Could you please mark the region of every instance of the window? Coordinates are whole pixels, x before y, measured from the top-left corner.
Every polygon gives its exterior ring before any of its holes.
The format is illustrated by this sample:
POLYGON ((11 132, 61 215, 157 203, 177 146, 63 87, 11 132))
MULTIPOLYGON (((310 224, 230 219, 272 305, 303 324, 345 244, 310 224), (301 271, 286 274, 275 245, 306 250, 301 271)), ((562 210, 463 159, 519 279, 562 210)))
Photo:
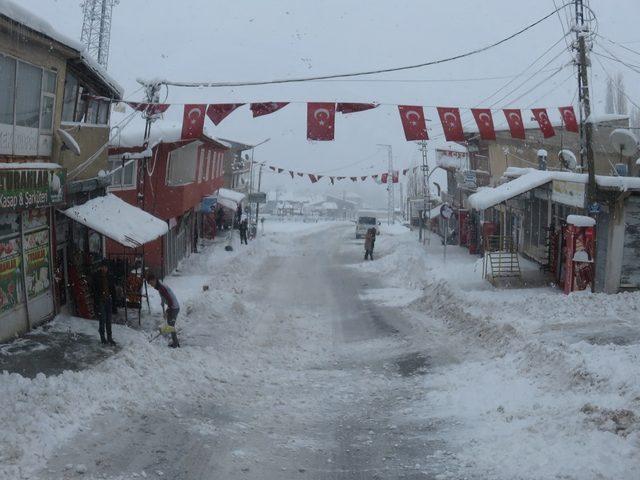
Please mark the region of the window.
POLYGON ((136 161, 132 160, 125 161, 125 165, 123 169, 122 164, 122 157, 118 156, 109 156, 109 163, 111 174, 111 188, 116 189, 130 189, 136 187, 136 161))
POLYGON ((0 55, 0 91, 3 93, 0 96, 0 124, 13 125, 14 121, 15 80, 16 62, 14 59, 0 55))
POLYGON ((18 88, 15 96, 16 122, 16 126, 34 128, 39 128, 40 107, 42 84, 42 69, 22 62, 18 62, 17 77, 17 82, 18 88))
POLYGON ((170 153, 167 169, 167 185, 174 186, 184 185, 195 181, 197 176, 197 171, 198 149, 196 143, 192 143, 170 153))

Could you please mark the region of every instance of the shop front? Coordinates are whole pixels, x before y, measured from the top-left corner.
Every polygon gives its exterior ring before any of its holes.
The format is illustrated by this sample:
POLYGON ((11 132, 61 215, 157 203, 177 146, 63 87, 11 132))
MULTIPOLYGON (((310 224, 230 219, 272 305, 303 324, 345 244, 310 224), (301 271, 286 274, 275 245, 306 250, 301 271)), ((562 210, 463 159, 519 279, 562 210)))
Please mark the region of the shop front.
POLYGON ((64 199, 63 190, 65 170, 54 164, 50 167, 44 167, 40 164, 29 167, 30 164, 17 164, 13 166, 0 168, 0 341, 29 330, 52 318, 55 313, 53 268, 54 264, 54 221, 53 206, 62 203, 64 199))

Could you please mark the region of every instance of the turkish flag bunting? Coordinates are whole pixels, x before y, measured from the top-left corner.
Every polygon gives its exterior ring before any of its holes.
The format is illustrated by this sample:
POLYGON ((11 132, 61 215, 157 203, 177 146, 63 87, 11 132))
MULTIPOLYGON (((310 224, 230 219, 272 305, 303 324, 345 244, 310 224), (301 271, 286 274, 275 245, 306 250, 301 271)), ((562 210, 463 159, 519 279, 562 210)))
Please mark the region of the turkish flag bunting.
POLYGON ((427 140, 428 137, 423 107, 419 106, 398 105, 400 115, 405 135, 407 141, 422 140, 427 140))
POLYGON ((579 131, 578 123, 574 109, 571 105, 566 107, 559 107, 560 112, 563 120, 566 131, 571 132, 578 133, 579 131))
POLYGON ((307 103, 307 140, 329 141, 334 140, 334 131, 336 107, 334 103, 307 103))
POLYGON ((128 105, 136 111, 145 112, 150 115, 154 115, 163 113, 167 111, 171 104, 159 104, 147 103, 127 102, 128 105))
POLYGON ((461 142, 465 140, 459 109, 450 107, 436 107, 441 121, 446 141, 452 141, 461 142))
POLYGON ((478 127, 481 139, 484 140, 496 140, 496 134, 492 114, 490 109, 471 109, 471 111, 478 127))
POLYGON ((357 181, 357 177, 350 177, 350 178, 352 182, 356 182, 357 181))
POLYGON ((250 106, 254 118, 260 116, 267 115, 276 112, 284 107, 290 103, 288 102, 269 102, 265 103, 252 103, 250 106))
POLYGON ((292 179, 294 178, 294 171, 289 171, 289 173, 292 179))
POLYGON ((525 130, 521 112, 519 109, 504 109, 503 111, 510 129, 511 134, 512 138, 525 139, 525 130))
POLYGON ((188 104, 184 106, 183 123, 181 137, 183 139, 191 139, 198 138, 202 135, 204 126, 206 106, 205 104, 188 104))
POLYGON ((549 138, 555 136, 555 131, 548 116, 546 109, 542 108, 538 108, 536 109, 532 109, 533 114, 540 127, 544 138, 549 138))
POLYGON ((236 109, 245 104, 241 103, 233 104, 210 104, 207 109, 207 114, 208 116, 216 126, 223 120, 231 113, 236 109))
POLYGON ((365 181, 367 177, 368 176, 361 176, 360 179, 361 177, 361 181, 365 181))
POLYGON ((315 175, 312 174, 308 174, 308 176, 312 183, 316 183, 318 180, 315 175))
POLYGON ((344 114, 354 113, 368 110, 376 108, 379 104, 371 103, 337 103, 337 111, 344 114))

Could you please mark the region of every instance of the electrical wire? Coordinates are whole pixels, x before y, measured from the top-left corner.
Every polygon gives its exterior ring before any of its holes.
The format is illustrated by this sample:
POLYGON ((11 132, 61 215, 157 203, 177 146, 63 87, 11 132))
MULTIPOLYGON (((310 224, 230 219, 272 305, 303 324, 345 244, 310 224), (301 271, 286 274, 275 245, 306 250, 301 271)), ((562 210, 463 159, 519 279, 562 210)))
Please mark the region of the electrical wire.
POLYGON ((412 65, 356 72, 324 75, 318 76, 271 80, 253 81, 199 82, 186 82, 163 80, 155 83, 179 87, 194 87, 203 88, 251 86, 274 84, 293 83, 370 75, 386 73, 416 69, 446 63, 465 58, 481 53, 501 45, 519 36, 535 27, 565 8, 573 4, 570 2, 562 5, 551 12, 512 34, 493 43, 464 53, 453 56, 412 65))

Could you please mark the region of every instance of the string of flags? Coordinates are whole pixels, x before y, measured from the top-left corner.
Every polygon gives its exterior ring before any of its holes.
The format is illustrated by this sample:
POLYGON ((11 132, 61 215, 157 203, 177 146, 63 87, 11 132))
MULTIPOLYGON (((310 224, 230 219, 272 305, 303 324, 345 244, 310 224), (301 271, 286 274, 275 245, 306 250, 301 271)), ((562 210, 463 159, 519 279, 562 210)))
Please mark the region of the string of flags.
MULTIPOLYGON (((332 141, 335 137, 335 129, 336 113, 351 114, 377 108, 380 104, 372 103, 350 103, 308 102, 307 107, 307 139, 317 141, 332 141)), ((244 105, 244 103, 226 103, 224 104, 184 104, 182 135, 183 139, 197 138, 202 135, 206 116, 217 126, 233 112, 244 105)), ((409 105, 397 105, 398 110, 405 136, 406 141, 429 140, 423 106, 409 105)), ((461 117, 461 109, 457 107, 435 107, 447 141, 460 142, 465 141, 465 134, 461 117)), ((484 140, 496 140, 493 110, 486 108, 472 108, 470 110, 477 126, 480 137, 484 140)), ((512 138, 517 139, 525 139, 525 125, 522 109, 502 109, 512 138)), ((546 108, 533 108, 531 112, 545 139, 555 136, 555 130, 551 122, 546 108)), ((287 106, 290 102, 267 102, 265 103, 250 103, 250 109, 254 118, 271 114, 287 106)), ((558 107, 566 131, 578 133, 579 129, 576 115, 573 106, 558 107)), ((161 104, 126 102, 134 110, 151 115, 156 115, 166 112, 172 104, 161 104)))
POLYGON ((280 174, 286 172, 294 179, 298 177, 302 178, 306 177, 313 183, 317 183, 323 178, 328 179, 333 186, 336 181, 349 180, 352 182, 363 182, 370 179, 380 184, 395 183, 399 183, 400 174, 406 176, 409 171, 417 171, 418 167, 406 168, 401 171, 395 170, 392 172, 386 172, 370 175, 348 176, 332 176, 300 172, 289 170, 275 166, 267 165, 268 168, 275 173, 280 174))

